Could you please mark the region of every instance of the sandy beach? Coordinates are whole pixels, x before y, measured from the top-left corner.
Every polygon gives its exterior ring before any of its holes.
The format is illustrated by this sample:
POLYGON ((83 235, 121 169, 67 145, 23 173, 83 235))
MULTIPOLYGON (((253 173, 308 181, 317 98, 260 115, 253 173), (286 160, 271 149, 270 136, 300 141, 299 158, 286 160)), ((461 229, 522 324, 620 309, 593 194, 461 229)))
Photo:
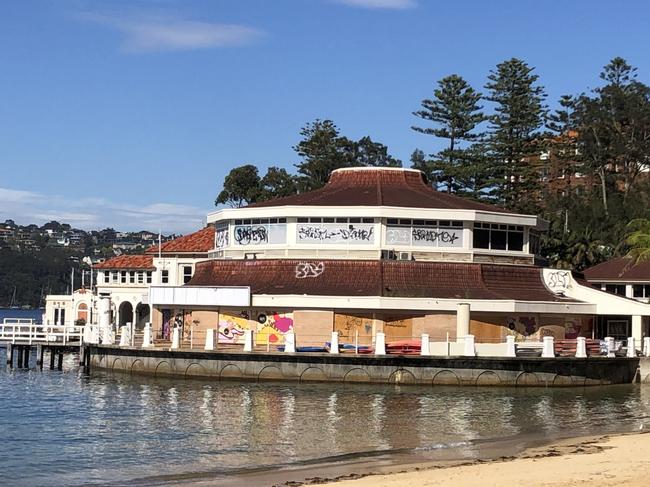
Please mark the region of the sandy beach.
POLYGON ((367 487, 440 486, 468 487, 477 485, 486 486, 519 485, 567 486, 588 485, 592 486, 609 485, 647 486, 650 478, 650 433, 603 437, 586 438, 567 440, 538 448, 529 449, 517 457, 475 462, 456 466, 411 466, 400 473, 370 475, 355 479, 342 479, 326 484, 338 487, 367 487))

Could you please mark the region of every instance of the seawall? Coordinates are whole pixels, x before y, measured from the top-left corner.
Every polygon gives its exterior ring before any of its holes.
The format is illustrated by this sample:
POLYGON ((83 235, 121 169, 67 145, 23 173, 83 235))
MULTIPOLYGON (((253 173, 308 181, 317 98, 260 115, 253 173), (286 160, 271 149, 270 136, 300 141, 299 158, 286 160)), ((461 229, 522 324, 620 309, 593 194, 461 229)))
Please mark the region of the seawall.
POLYGON ((90 367, 120 372, 168 376, 213 378, 219 380, 265 380, 382 383, 433 385, 461 385, 474 386, 491 385, 514 386, 575 386, 631 383, 635 379, 640 359, 599 357, 579 358, 568 357, 546 358, 517 357, 513 358, 467 357, 433 357, 389 355, 380 357, 348 354, 335 355, 324 353, 288 353, 276 352, 262 353, 185 351, 92 345, 90 349, 90 367))

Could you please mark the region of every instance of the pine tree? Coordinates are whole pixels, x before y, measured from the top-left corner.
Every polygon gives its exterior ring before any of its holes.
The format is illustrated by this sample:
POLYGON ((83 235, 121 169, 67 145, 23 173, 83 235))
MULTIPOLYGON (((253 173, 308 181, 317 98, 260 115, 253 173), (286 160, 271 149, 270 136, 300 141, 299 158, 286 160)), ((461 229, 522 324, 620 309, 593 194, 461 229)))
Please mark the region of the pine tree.
POLYGON ((257 167, 253 165, 249 164, 238 167, 232 169, 224 180, 223 188, 215 200, 215 205, 222 204, 227 204, 232 207, 241 207, 254 202, 259 198, 260 192, 260 180, 257 167))
POLYGON ((476 127, 485 119, 480 107, 481 94, 476 92, 463 78, 457 75, 450 75, 438 81, 438 88, 434 90, 434 99, 424 99, 421 103, 422 109, 412 113, 416 116, 434 123, 434 127, 411 127, 415 131, 440 138, 447 139, 448 143, 445 149, 432 156, 430 166, 432 174, 444 187, 448 193, 456 192, 460 190, 475 190, 471 186, 472 178, 468 179, 468 174, 475 173, 475 169, 468 167, 472 165, 472 160, 466 157, 467 153, 463 146, 463 142, 471 142, 479 139, 482 135, 475 132, 476 127))
POLYGON ((496 70, 490 72, 489 81, 485 86, 488 93, 485 98, 494 103, 494 114, 489 117, 490 127, 488 138, 488 147, 492 168, 492 184, 496 200, 508 208, 517 211, 533 212, 537 210, 540 196, 539 169, 532 162, 538 160, 541 149, 539 131, 543 126, 545 114, 545 107, 543 103, 545 96, 544 89, 537 85, 538 76, 532 72, 535 70, 522 60, 513 58, 498 64, 496 70))
POLYGON ((259 201, 266 200, 288 196, 297 193, 297 187, 296 178, 287 172, 286 169, 273 166, 267 170, 267 172, 260 182, 260 194, 258 199, 259 201))

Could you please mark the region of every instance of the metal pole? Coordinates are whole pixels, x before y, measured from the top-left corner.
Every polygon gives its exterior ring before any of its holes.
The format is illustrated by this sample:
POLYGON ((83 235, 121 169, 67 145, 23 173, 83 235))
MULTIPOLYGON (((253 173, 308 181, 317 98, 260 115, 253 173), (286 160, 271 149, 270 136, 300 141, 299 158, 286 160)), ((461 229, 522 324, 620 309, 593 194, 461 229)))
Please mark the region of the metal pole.
POLYGON ((356 329, 355 332, 355 354, 358 354, 358 329, 356 329))

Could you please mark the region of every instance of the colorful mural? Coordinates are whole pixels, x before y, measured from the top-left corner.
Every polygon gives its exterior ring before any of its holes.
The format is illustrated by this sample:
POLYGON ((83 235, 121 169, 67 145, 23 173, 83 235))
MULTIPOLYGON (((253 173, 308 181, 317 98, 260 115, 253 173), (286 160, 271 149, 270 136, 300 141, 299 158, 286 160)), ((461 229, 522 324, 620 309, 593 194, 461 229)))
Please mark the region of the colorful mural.
POLYGON ((244 331, 250 329, 249 314, 247 311, 223 311, 219 313, 218 330, 218 343, 228 343, 232 344, 239 343, 243 343, 244 339, 243 337, 244 331))
POLYGON ((294 326, 293 313, 282 313, 275 311, 258 311, 255 317, 257 323, 256 344, 270 344, 272 345, 284 343, 284 334, 292 331, 294 326))
POLYGON ((529 337, 537 332, 539 327, 537 319, 535 316, 509 316, 506 320, 508 329, 516 336, 529 337))

